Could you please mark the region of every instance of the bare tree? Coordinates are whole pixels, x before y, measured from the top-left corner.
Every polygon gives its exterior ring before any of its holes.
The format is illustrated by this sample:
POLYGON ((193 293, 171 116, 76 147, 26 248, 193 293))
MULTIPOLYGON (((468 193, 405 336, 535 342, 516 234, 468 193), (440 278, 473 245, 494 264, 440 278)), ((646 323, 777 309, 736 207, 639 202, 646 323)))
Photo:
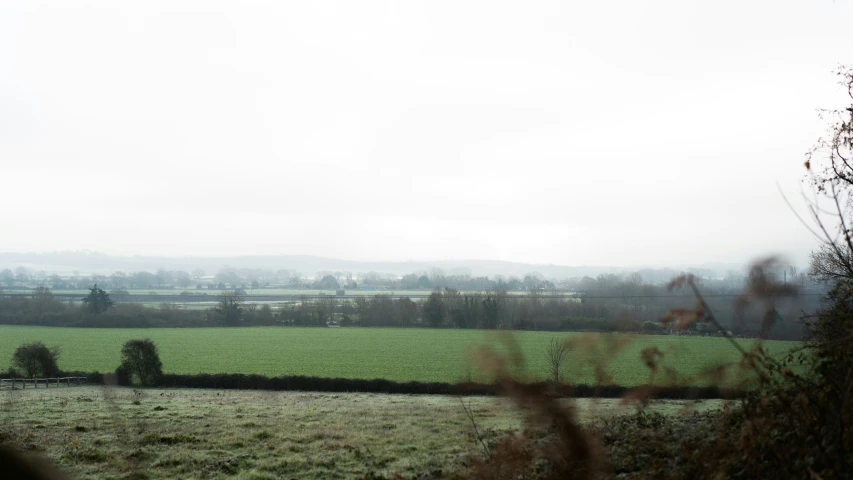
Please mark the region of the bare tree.
POLYGON ((197 268, 191 272, 192 277, 196 283, 200 282, 201 278, 205 276, 205 271, 201 269, 197 268))
POLYGON ((110 277, 113 288, 124 288, 127 281, 127 276, 124 272, 116 271, 110 277))
POLYGON ((242 313, 244 301, 244 297, 235 291, 231 291, 227 292, 224 292, 218 296, 218 303, 214 310, 221 318, 226 325, 233 326, 238 324, 242 319, 242 313))
POLYGON ((186 289, 192 282, 190 276, 187 272, 181 271, 175 271, 174 274, 174 278, 175 280, 181 288, 186 289))
MULTIPOLYGON (((834 283, 838 281, 853 281, 853 226, 850 221, 853 215, 853 153, 853 102, 846 109, 820 110, 821 118, 828 121, 828 135, 818 140, 813 148, 807 153, 805 166, 809 172, 808 180, 815 189, 815 197, 808 202, 808 210, 816 229, 809 229, 821 242, 821 248, 812 254, 811 264, 812 274, 821 281, 834 283), (828 215, 834 218, 837 226, 834 232, 823 219, 828 215), (818 203, 820 199, 829 203, 829 207, 825 208, 818 203)), ((846 89, 851 101, 853 101, 853 66, 839 67, 836 73, 840 79, 839 83, 846 89)))
POLYGON ((40 315, 53 310, 53 309, 57 308, 58 304, 52 293, 51 289, 43 285, 40 285, 34 289, 32 296, 32 301, 33 311, 40 315))
POLYGON ((30 280, 30 275, 28 270, 24 267, 18 267, 15 271, 15 280, 19 282, 22 286, 30 280))
POLYGON ((569 351, 568 343, 565 340, 561 341, 555 338, 552 338, 549 343, 546 352, 548 362, 551 372, 552 381, 556 383, 561 383, 561 378, 560 371, 563 364, 567 358, 569 351))
POLYGON ((810 256, 810 272, 820 283, 832 284, 837 281, 853 278, 853 270, 850 269, 853 264, 853 253, 846 244, 836 245, 831 245, 826 242, 824 242, 817 251, 812 252, 810 256))
POLYGON ((7 268, 0 273, 0 281, 4 282, 11 287, 15 282, 15 275, 12 271, 7 268))

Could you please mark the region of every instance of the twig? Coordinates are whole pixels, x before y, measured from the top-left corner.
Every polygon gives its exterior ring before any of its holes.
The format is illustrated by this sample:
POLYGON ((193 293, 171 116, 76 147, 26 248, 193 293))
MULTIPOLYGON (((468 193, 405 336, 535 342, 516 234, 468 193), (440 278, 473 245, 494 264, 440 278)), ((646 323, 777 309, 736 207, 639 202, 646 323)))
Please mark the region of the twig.
POLYGON ((466 406, 461 396, 460 395, 459 399, 462 406, 463 410, 469 418, 474 429, 475 434, 483 449, 485 453, 488 458, 492 458, 492 453, 488 445, 483 438, 480 433, 476 423, 475 419, 471 410, 470 409, 470 405, 466 406))
POLYGON ((822 241, 822 237, 817 233, 812 230, 811 228, 805 221, 796 211, 782 190, 778 182, 776 182, 777 188, 783 199, 793 214, 808 231, 819 240, 822 241))
MULTIPOLYGON (((719 322, 716 318, 708 305, 699 291, 693 280, 693 275, 687 277, 687 282, 703 309, 706 316, 732 345, 736 349, 739 351, 744 359, 750 358, 750 356, 719 322)), ((765 382, 769 380, 767 374, 760 369, 754 360, 750 359, 749 364, 758 375, 761 380, 765 382)))

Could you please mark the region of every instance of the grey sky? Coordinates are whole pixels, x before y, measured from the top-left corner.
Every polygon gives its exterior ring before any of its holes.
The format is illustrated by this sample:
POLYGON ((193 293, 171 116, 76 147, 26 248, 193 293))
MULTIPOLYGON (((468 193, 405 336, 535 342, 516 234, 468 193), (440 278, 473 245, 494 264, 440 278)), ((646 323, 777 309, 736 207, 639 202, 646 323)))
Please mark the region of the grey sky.
POLYGON ((831 72, 840 63, 853 61, 849 35, 853 1, 839 1, 377 2, 5 1, 0 4, 0 188, 3 192, 1 251, 94 250, 122 254, 187 255, 310 254, 364 260, 481 258, 556 264, 640 265, 746 261, 760 254, 781 253, 801 264, 814 243, 777 193, 776 182, 798 203, 804 153, 824 130, 814 109, 840 106, 843 98, 831 72))

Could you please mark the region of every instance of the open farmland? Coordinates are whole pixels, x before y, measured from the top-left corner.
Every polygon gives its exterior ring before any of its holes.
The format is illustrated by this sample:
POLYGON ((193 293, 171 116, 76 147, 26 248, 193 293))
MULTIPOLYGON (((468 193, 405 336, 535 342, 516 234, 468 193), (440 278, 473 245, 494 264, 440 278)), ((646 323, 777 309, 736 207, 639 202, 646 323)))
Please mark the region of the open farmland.
MULTIPOLYGON (((149 337, 157 343, 166 373, 241 373, 273 376, 292 375, 409 381, 457 382, 466 380, 485 381, 471 357, 472 348, 479 345, 500 346, 497 333, 477 330, 382 328, 324 328, 268 327, 173 329, 106 329, 0 326, 0 371, 9 369, 12 353, 20 344, 37 341, 62 348, 58 366, 66 371, 88 371, 111 372, 119 365, 121 344, 128 339, 149 337)), ((511 335, 527 362, 525 373, 539 379, 549 378, 545 347, 552 338, 582 338, 565 363, 566 380, 575 383, 595 383, 591 365, 606 361, 610 383, 628 386, 644 384, 649 380, 649 371, 639 357, 643 349, 654 346, 664 353, 663 363, 677 373, 682 384, 706 384, 708 380, 696 377, 707 368, 739 360, 739 353, 723 338, 711 337, 543 332, 515 332, 511 335)), ((763 344, 771 353, 780 354, 794 346, 795 342, 768 341, 763 344)), ((752 341, 740 340, 745 347, 751 347, 752 341)))
MULTIPOLYGON (((135 296, 162 296, 167 297, 178 296, 182 293, 192 295, 208 295, 214 297, 223 293, 233 292, 234 288, 218 289, 196 289, 194 286, 186 289, 174 288, 129 289, 124 297, 128 297, 131 299, 135 296)), ((336 296, 336 290, 303 288, 299 289, 291 288, 244 288, 245 292, 250 296, 304 296, 336 296)), ((433 291, 431 289, 413 290, 371 289, 360 288, 358 289, 344 289, 344 297, 357 296, 387 295, 417 297, 426 297, 433 291)), ((74 288, 76 289, 52 289, 53 294, 62 297, 68 296, 72 297, 77 296, 83 297, 89 293, 89 289, 74 288)), ((31 295, 31 289, 23 290, 11 290, 5 293, 9 295, 31 295)), ((509 294, 522 295, 527 292, 508 292, 509 294)), ((566 292, 567 296, 572 295, 566 292)))
MULTIPOLYGON (((439 396, 195 390, 188 389, 146 390, 138 394, 128 388, 75 387, 5 392, 0 397, 0 438, 26 448, 33 448, 55 461, 62 469, 77 478, 219 478, 223 476, 258 479, 289 478, 448 478, 458 469, 466 456, 481 454, 471 423, 457 398, 439 396)), ((491 441, 522 426, 521 414, 504 398, 471 397, 465 400, 484 438, 491 441)), ((611 415, 631 412, 633 407, 611 400, 575 400, 582 421, 588 422, 611 415)), ((649 410, 673 414, 687 411, 720 408, 722 401, 677 402, 655 401, 649 410)))

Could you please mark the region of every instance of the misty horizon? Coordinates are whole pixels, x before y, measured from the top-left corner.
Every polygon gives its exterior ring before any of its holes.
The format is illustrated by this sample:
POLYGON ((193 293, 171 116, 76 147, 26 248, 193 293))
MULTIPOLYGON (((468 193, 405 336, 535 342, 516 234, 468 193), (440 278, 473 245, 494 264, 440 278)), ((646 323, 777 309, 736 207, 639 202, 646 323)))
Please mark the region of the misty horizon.
MULTIPOLYGON (((665 281, 680 272, 702 272, 703 276, 721 278, 731 273, 744 275, 751 264, 740 264, 716 262, 697 262, 679 265, 577 265, 539 264, 483 259, 447 259, 390 261, 367 261, 307 255, 178 256, 116 256, 92 251, 23 253, 0 252, 0 269, 23 267, 33 271, 43 270, 52 273, 70 274, 74 271, 87 274, 110 274, 117 271, 191 270, 201 268, 210 275, 224 270, 289 270, 310 277, 318 273, 335 271, 362 274, 373 272, 401 276, 406 274, 430 272, 436 269, 447 274, 468 275, 475 277, 523 277, 528 274, 538 274, 550 279, 564 279, 611 274, 626 275, 637 272, 646 272, 647 280, 655 282, 665 281)), ((788 264, 798 271, 804 271, 804 265, 788 264)))
POLYGON ((837 104, 843 93, 830 74, 847 52, 847 19, 853 11, 851 2, 659 3, 578 4, 544 1, 524 5, 472 2, 452 6, 434 3, 223 4, 195 1, 131 4, 97 1, 85 4, 8 2, 0 10, 0 177, 9 207, 0 212, 5 231, 0 238, 0 252, 91 250, 116 255, 206 256, 299 254, 368 261, 480 258, 553 265, 682 265, 711 262, 742 264, 774 254, 802 266, 818 244, 785 203, 783 193, 802 214, 803 155, 824 130, 815 109, 837 104))
POLYGON ((457 263, 459 264, 472 263, 521 264, 535 266, 580 267, 590 267, 619 270, 646 269, 669 269, 706 268, 714 265, 727 269, 746 269, 751 265, 771 257, 775 258, 781 263, 790 265, 800 269, 808 267, 808 261, 796 262, 782 255, 767 255, 751 257, 746 262, 730 262, 698 259, 694 261, 653 264, 621 264, 587 263, 571 264, 551 262, 526 262, 491 258, 413 257, 400 259, 374 258, 365 259, 330 256, 318 254, 289 254, 285 253, 275 254, 230 253, 224 252, 219 254, 197 255, 190 254, 160 255, 140 253, 118 254, 101 251, 85 250, 15 251, 0 251, 0 259, 12 256, 35 256, 40 257, 58 255, 73 255, 129 259, 136 258, 143 258, 173 260, 216 259, 228 260, 274 258, 305 258, 318 259, 331 262, 341 262, 351 264, 379 264, 383 263, 406 264, 412 263, 427 264, 457 263))

